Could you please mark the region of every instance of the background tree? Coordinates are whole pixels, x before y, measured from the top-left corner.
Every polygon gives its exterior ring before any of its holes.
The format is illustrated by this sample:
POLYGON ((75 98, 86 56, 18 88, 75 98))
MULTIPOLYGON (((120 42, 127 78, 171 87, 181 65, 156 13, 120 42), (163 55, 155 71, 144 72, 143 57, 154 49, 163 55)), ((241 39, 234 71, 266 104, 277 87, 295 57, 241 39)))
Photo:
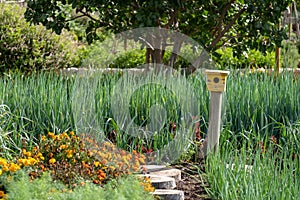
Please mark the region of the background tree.
MULTIPOLYGON (((35 24, 41 23, 49 29, 53 29, 56 33, 60 34, 63 28, 69 30, 71 22, 76 19, 84 17, 89 19, 85 29, 87 41, 90 43, 95 40, 99 39, 99 31, 105 30, 109 30, 116 33, 140 27, 159 27, 178 31, 191 37, 201 44, 209 52, 214 53, 215 50, 225 45, 234 48, 234 54, 240 56, 244 50, 255 48, 263 52, 269 50, 273 50, 275 45, 280 46, 282 40, 286 38, 286 33, 283 28, 279 29, 277 25, 284 11, 292 1, 290 0, 216 0, 212 1, 202 0, 180 0, 176 1, 156 0, 136 0, 132 1, 116 0, 63 0, 59 1, 55 0, 28 0, 25 16, 27 20, 35 24), (75 16, 70 14, 70 9, 76 12, 75 16)), ((154 49, 149 46, 145 43, 146 49, 146 62, 162 63, 164 54, 164 50, 154 49)), ((174 41, 172 44, 174 48, 180 49, 182 41, 174 41)), ((169 64, 173 65, 176 60, 177 55, 171 54, 169 64)), ((164 40, 164 37, 160 37, 161 46, 168 43, 164 40)), ((197 60, 194 64, 201 64, 201 60, 197 60)), ((154 38, 151 34, 148 39, 150 40, 154 38)), ((192 67, 190 71, 194 71, 196 67, 192 67)))

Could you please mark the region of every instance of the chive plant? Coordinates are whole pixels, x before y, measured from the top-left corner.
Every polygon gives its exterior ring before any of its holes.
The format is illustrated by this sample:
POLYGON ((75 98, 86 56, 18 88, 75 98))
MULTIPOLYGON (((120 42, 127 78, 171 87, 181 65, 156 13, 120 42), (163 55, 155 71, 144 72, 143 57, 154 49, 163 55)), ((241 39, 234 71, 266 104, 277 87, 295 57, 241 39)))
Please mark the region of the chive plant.
MULTIPOLYGON (((175 123, 178 129, 182 125, 180 119, 184 116, 181 111, 182 103, 181 98, 192 94, 197 100, 197 104, 191 110, 198 110, 194 114, 200 122, 201 131, 204 138, 207 131, 209 107, 209 93, 206 89, 205 78, 200 72, 187 78, 178 76, 175 84, 166 88, 156 84, 145 84, 134 91, 128 101, 128 106, 132 122, 142 127, 141 132, 146 131, 145 126, 151 122, 149 115, 153 106, 160 105, 166 110, 167 119, 163 129, 148 141, 143 141, 135 136, 126 134, 127 129, 123 130, 114 115, 112 103, 116 97, 119 103, 124 103, 128 95, 121 92, 122 96, 113 96, 116 85, 120 83, 120 79, 124 78, 122 84, 127 87, 135 84, 136 78, 117 74, 105 74, 94 77, 93 83, 86 88, 92 96, 88 103, 94 103, 93 110, 87 113, 97 121, 96 127, 98 131, 102 131, 107 137, 117 143, 123 148, 132 149, 143 144, 151 148, 159 149, 175 137, 176 131, 170 131, 169 123, 175 123), (191 86, 191 92, 187 93, 185 81, 191 86)), ((222 133, 221 140, 226 141, 237 140, 241 143, 254 135, 261 138, 267 138, 273 135, 283 143, 291 137, 282 131, 282 127, 287 127, 298 122, 300 117, 300 79, 295 78, 292 74, 284 73, 278 76, 256 73, 243 75, 232 73, 228 78, 227 90, 224 96, 223 107, 222 128, 227 131, 222 133)), ((9 110, 10 116, 1 127, 4 134, 8 133, 11 140, 17 145, 22 145, 21 140, 23 136, 29 141, 35 142, 40 135, 49 131, 60 132, 67 130, 75 130, 77 122, 75 118, 81 115, 76 106, 81 104, 83 100, 74 95, 74 91, 78 90, 76 83, 81 75, 66 76, 49 73, 41 73, 36 75, 26 76, 18 74, 0 77, 0 103, 9 110)), ((145 77, 144 81, 151 81, 150 77, 145 77)))

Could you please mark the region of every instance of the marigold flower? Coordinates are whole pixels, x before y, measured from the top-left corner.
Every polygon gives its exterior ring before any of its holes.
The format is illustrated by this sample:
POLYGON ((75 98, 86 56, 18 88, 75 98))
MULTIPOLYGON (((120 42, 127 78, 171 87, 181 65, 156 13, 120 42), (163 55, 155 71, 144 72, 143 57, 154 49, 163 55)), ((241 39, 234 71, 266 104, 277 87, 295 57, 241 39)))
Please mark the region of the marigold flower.
POLYGON ((100 162, 104 165, 107 164, 108 161, 105 159, 104 159, 100 162))
POLYGON ((145 162, 144 158, 139 158, 138 160, 141 164, 145 164, 145 162))
POLYGON ((12 163, 11 163, 9 167, 9 171, 13 172, 17 172, 15 171, 20 170, 20 166, 18 164, 12 163))
POLYGON ((18 161, 17 162, 21 165, 23 165, 26 166, 30 164, 27 164, 27 161, 29 160, 25 159, 18 159, 18 161))
POLYGON ((8 164, 4 164, 2 168, 3 171, 9 171, 9 165, 8 164))
POLYGON ((56 160, 55 158, 51 158, 49 161, 50 164, 53 164, 57 161, 56 160))
POLYGON ((72 158, 73 156, 73 150, 68 150, 67 153, 67 158, 72 158))
POLYGON ((101 165, 101 163, 97 161, 95 161, 94 164, 95 167, 97 167, 101 165))
POLYGON ((53 140, 54 136, 54 133, 52 132, 48 132, 48 136, 52 138, 53 140))
POLYGON ((27 157, 31 157, 32 153, 31 155, 31 152, 26 152, 25 150, 25 153, 22 153, 27 157))
POLYGON ((41 152, 40 152, 35 156, 38 158, 42 158, 43 156, 41 152))
POLYGON ((66 145, 62 145, 58 148, 62 149, 66 149, 68 146, 66 145))
POLYGON ((30 157, 31 158, 28 158, 30 165, 34 165, 34 164, 38 163, 38 160, 34 158, 30 157))
POLYGON ((109 166, 109 170, 110 168, 113 172, 116 168, 113 166, 109 166))
POLYGON ((3 158, 0 158, 0 165, 6 165, 7 164, 7 160, 3 158))
POLYGON ((101 181, 105 180, 106 176, 106 173, 104 171, 100 170, 98 170, 98 174, 100 175, 97 176, 100 181, 101 181))
POLYGON ((37 152, 38 148, 36 145, 34 148, 33 146, 32 152, 37 152))
POLYGON ((6 196, 6 193, 5 195, 4 191, 0 190, 0 198, 2 199, 3 197, 3 200, 6 196))

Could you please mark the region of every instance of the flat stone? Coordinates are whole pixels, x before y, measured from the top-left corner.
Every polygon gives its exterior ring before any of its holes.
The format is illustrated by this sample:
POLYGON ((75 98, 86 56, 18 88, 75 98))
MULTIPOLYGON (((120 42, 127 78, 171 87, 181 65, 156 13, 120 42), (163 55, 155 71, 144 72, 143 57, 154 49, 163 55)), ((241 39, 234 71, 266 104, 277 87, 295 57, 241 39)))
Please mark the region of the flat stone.
POLYGON ((177 169, 161 169, 163 170, 153 171, 148 174, 154 175, 163 176, 174 178, 177 181, 181 180, 181 170, 177 169))
POLYGON ((179 190, 170 190, 160 189, 156 189, 153 193, 153 195, 156 195, 165 200, 184 200, 184 192, 179 190))
POLYGON ((143 165, 142 167, 146 169, 146 172, 150 173, 153 172, 163 170, 168 168, 164 165, 143 165))
POLYGON ((176 187, 176 183, 174 178, 162 176, 148 174, 146 175, 136 175, 138 176, 145 177, 149 177, 151 183, 155 189, 174 189, 176 187))

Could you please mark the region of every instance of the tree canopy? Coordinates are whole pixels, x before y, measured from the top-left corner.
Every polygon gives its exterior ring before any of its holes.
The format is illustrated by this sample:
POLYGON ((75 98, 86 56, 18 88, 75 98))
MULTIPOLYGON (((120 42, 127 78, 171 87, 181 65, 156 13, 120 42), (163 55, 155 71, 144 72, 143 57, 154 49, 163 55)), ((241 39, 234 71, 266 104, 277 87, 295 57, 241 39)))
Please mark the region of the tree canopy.
MULTIPOLYGON (((41 23, 49 29, 53 29, 57 34, 61 33, 62 29, 69 29, 72 21, 82 17, 88 18, 88 23, 85 28, 87 41, 91 43, 93 41, 99 39, 98 32, 102 30, 109 30, 115 33, 119 33, 131 29, 143 27, 159 27, 178 31, 192 38, 198 42, 209 52, 213 52, 217 49, 225 45, 234 48, 236 54, 241 54, 242 51, 255 48, 263 52, 274 48, 275 45, 280 46, 282 40, 286 38, 286 33, 283 27, 279 28, 278 25, 283 12, 289 5, 293 1, 289 0, 215 0, 211 1, 203 0, 149 0, 85 0, 28 0, 25 16, 27 20, 35 24, 41 23)), ((157 56, 152 56, 152 61, 160 63, 162 59, 157 56)), ((149 48, 148 55, 157 55, 155 50, 149 48)), ((163 57, 163 52, 159 51, 160 57, 163 57)))

